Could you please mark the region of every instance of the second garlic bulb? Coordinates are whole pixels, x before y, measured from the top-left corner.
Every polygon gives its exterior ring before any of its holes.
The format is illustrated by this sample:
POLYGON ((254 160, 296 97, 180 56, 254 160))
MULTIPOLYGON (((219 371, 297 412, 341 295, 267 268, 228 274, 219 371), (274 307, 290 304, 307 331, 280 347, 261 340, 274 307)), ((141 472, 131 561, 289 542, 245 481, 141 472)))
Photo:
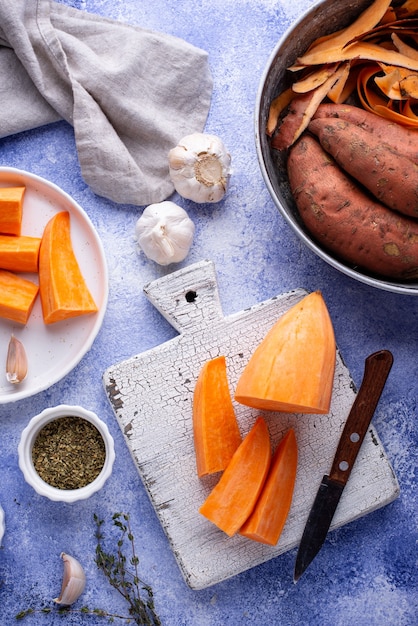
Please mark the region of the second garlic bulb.
POLYGON ((221 139, 217 136, 203 133, 194 133, 183 138, 176 147, 169 151, 169 171, 176 190, 180 195, 197 203, 214 203, 220 201, 226 193, 230 176, 231 157, 221 139))
POLYGON ((170 200, 159 203, 153 204, 145 208, 141 216, 136 223, 135 232, 139 246, 147 257, 161 265, 181 262, 187 256, 193 241, 195 226, 185 210, 170 200))

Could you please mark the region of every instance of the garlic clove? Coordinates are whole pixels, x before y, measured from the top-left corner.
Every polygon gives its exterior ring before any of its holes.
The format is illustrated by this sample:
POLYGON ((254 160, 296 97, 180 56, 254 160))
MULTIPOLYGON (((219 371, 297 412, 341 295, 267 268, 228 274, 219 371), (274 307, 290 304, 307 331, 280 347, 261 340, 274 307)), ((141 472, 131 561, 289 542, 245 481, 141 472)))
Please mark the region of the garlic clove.
POLYGON ((220 201, 226 193, 231 173, 230 167, 231 163, 231 157, 221 139, 217 136, 203 133, 194 133, 184 137, 177 146, 170 150, 168 157, 170 176, 177 192, 185 198, 198 203, 211 203, 220 201))
POLYGON ((60 555, 63 560, 64 564, 63 580, 62 583, 61 592, 58 598, 54 599, 54 602, 66 606, 68 606, 74 603, 84 591, 86 583, 85 573, 79 561, 73 557, 63 552, 60 555))
POLYGON ((16 384, 20 383, 27 377, 28 365, 26 353, 23 345, 12 333, 8 348, 6 364, 6 378, 9 383, 16 384))

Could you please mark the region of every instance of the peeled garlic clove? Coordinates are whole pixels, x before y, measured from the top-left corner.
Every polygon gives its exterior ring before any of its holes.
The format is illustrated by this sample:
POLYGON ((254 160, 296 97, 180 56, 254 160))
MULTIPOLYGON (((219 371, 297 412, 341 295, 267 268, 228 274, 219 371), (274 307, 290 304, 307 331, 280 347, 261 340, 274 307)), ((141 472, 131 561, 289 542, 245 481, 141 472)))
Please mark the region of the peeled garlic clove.
POLYGON ((53 601, 62 605, 68 606, 74 603, 84 591, 86 583, 85 573, 79 561, 73 557, 63 552, 60 556, 63 560, 64 564, 64 569, 62 585, 60 596, 53 601))
POLYGON ((21 383, 26 377, 28 369, 27 356, 23 344, 13 335, 12 335, 9 343, 6 364, 6 375, 7 381, 13 384, 21 383))
POLYGON ((176 147, 171 150, 168 155, 170 176, 177 192, 183 197, 198 203, 212 203, 220 201, 226 193, 230 176, 231 157, 221 139, 217 136, 203 133, 194 133, 183 138, 176 147))
POLYGON ((145 208, 135 227, 135 233, 139 246, 147 257, 161 265, 180 262, 187 256, 193 240, 195 228, 194 223, 189 217, 186 211, 170 200, 159 203, 153 204, 145 208))

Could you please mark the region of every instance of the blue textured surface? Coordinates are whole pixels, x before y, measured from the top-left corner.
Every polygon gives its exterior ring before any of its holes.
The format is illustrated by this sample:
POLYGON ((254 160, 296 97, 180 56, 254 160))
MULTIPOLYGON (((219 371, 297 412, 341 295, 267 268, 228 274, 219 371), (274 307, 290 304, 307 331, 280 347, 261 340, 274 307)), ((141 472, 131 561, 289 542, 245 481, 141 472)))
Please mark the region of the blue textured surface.
MULTIPOLYGON (((360 384, 365 356, 384 347, 394 352, 394 366, 373 421, 400 482, 401 495, 394 503, 330 534, 320 554, 296 586, 292 581, 295 550, 203 592, 191 591, 184 583, 162 529, 142 485, 102 387, 102 372, 110 365, 168 340, 176 333, 144 297, 142 285, 174 269, 156 266, 137 253, 133 230, 141 209, 116 205, 92 194, 80 177, 72 128, 63 122, 0 140, 0 164, 24 169, 51 180, 71 195, 89 214, 102 239, 109 265, 110 293, 108 312, 92 349, 69 376, 45 392, 25 401, 0 407, 0 502, 6 514, 6 532, 0 552, 0 624, 10 626, 19 610, 47 605, 60 591, 62 569, 60 553, 65 551, 82 561, 88 578, 87 590, 74 608, 86 605, 126 614, 125 605, 94 565, 94 513, 108 520, 116 510, 130 513, 140 559, 141 575, 154 589, 156 607, 164 626, 280 625, 285 626, 381 626, 413 626, 418 624, 417 524, 417 353, 418 298, 376 290, 337 273, 304 247, 280 217, 263 184, 256 157, 254 138, 254 105, 261 73, 280 34, 312 3, 307 0, 210 0, 155 0, 145 3, 134 0, 67 0, 70 6, 179 36, 208 51, 215 89, 206 131, 221 135, 233 157, 233 174, 227 198, 218 205, 200 207, 174 196, 196 222, 196 237, 186 264, 208 258, 215 261, 223 310, 226 315, 293 288, 322 289, 332 317, 339 347, 356 383, 360 384), (113 475, 101 492, 85 502, 67 506, 44 500, 25 484, 17 462, 17 447, 21 432, 33 414, 60 402, 80 404, 100 414, 114 436, 117 456, 113 475)), ((106 624, 100 617, 84 617, 76 612, 68 615, 36 615, 25 619, 28 624, 106 624)))

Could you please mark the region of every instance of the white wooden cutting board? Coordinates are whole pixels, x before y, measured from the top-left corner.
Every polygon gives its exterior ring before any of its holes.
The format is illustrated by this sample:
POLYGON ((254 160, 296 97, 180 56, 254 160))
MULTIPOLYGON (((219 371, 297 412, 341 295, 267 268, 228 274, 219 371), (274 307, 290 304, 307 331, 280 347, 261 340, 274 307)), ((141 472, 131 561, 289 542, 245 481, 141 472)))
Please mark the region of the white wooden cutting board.
MULTIPOLYGON (((197 512, 214 483, 215 478, 198 479, 196 474, 192 426, 192 405, 195 382, 202 366, 206 360, 225 354, 232 395, 239 376, 254 349, 277 319, 307 293, 300 289, 278 296, 225 318, 221 309, 214 265, 209 261, 203 261, 170 274, 147 285, 144 289, 146 296, 180 334, 157 347, 112 366, 104 374, 103 381, 110 402, 147 491, 187 584, 194 589, 201 589, 226 579, 295 547, 299 543, 309 511, 323 475, 329 471, 339 438, 356 393, 349 371, 338 353, 331 410, 326 416, 265 413, 274 446, 290 426, 295 429, 299 449, 298 470, 293 500, 288 519, 277 546, 269 547, 238 536, 229 538, 197 512)), ((333 520, 333 529, 393 501, 399 494, 398 483, 376 432, 371 425, 333 520)), ((234 403, 242 435, 247 434, 259 411, 234 403)))

